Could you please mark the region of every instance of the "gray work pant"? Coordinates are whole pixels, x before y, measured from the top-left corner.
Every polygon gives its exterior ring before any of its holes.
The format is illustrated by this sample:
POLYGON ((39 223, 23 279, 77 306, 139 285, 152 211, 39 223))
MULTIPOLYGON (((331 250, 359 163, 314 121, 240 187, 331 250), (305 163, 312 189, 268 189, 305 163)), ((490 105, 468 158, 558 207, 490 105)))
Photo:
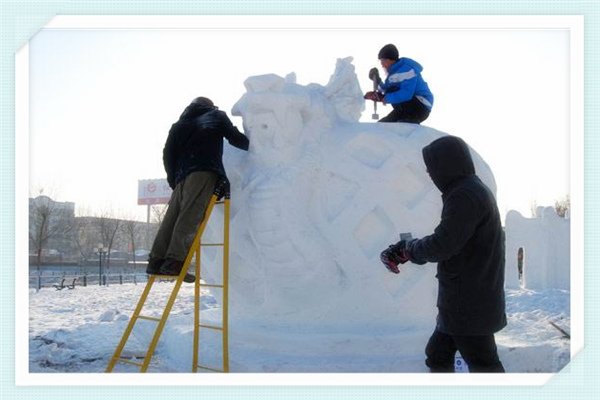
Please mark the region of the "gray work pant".
POLYGON ((185 261, 198 228, 204 219, 207 208, 214 191, 218 178, 218 173, 206 171, 198 171, 190 174, 176 186, 172 194, 167 211, 160 226, 153 244, 150 257, 163 259, 170 258, 180 261, 185 261))

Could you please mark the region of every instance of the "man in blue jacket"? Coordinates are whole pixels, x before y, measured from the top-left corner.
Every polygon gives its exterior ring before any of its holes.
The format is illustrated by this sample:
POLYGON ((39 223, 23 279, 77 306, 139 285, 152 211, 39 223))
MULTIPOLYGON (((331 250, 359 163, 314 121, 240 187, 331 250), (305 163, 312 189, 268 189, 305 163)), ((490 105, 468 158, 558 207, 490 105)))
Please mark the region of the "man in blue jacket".
MULTIPOLYGON (((223 191, 228 191, 229 183, 227 179, 222 161, 224 139, 238 149, 249 150, 249 139, 237 129, 223 111, 219 111, 210 99, 203 97, 198 97, 185 109, 177 122, 172 125, 163 150, 163 161, 169 185, 173 190, 167 211, 160 226, 153 244, 146 273, 150 274, 171 276, 179 275, 198 227, 203 220, 209 203, 218 186, 223 191)), ((196 278, 187 272, 184 282, 193 283, 196 278)))
POLYGON ((435 140, 423 149, 423 158, 431 179, 441 192, 443 205, 441 221, 432 234, 423 238, 397 242, 381 254, 381 259, 390 271, 399 273, 398 264, 410 261, 417 264, 437 261, 438 297, 437 301, 438 313, 436 327, 426 347, 427 365, 432 372, 454 372, 454 357, 458 349, 472 372, 504 372, 504 368, 498 357, 494 334, 506 326, 504 282, 505 272, 505 252, 504 235, 496 202, 493 194, 475 173, 474 165, 467 144, 459 137, 448 136, 435 140))
POLYGON ((367 92, 363 98, 392 105, 393 111, 387 116, 383 118, 378 122, 406 122, 419 124, 428 118, 432 108, 434 100, 433 95, 421 74, 423 68, 418 62, 406 57, 400 58, 397 48, 392 44, 388 44, 380 50, 378 57, 382 66, 388 74, 383 83, 375 67, 369 73, 369 78, 378 82, 378 91, 367 92))

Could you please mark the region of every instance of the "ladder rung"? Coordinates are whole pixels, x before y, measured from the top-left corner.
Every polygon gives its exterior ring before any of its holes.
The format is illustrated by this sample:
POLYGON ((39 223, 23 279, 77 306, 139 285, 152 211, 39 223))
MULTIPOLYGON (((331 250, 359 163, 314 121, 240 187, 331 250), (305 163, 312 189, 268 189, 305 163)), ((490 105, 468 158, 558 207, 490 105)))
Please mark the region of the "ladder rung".
POLYGON ((215 204, 223 204, 226 202, 222 200, 220 201, 216 201, 215 204))
POLYGON ((223 288, 223 285, 213 284, 200 284, 201 287, 210 287, 219 288, 223 288))
POLYGON ((224 246, 224 243, 207 243, 205 244, 201 243, 200 246, 203 247, 211 247, 220 246, 224 246))
POLYGON ((197 326, 201 327, 216 330, 222 331, 224 329, 221 327, 209 325, 200 324, 197 326))
POLYGON ((141 315, 137 317, 140 319, 149 320, 151 321, 160 322, 160 320, 161 319, 152 317, 144 316, 141 315))
POLYGON ((197 365, 197 367, 203 369, 215 372, 225 372, 222 370, 213 368, 200 365, 197 365))
POLYGON ((140 367, 142 367, 143 364, 141 363, 137 363, 126 359, 120 358, 118 358, 117 361, 124 363, 131 364, 140 367))

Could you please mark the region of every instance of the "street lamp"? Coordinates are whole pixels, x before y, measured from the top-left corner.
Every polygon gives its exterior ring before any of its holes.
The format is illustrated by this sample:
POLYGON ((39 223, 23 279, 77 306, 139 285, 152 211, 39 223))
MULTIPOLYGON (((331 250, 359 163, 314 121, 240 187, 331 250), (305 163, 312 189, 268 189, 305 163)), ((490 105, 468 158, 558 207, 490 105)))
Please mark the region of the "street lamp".
POLYGON ((105 248, 102 243, 99 243, 97 247, 94 248, 94 253, 96 253, 99 257, 99 284, 101 287, 102 283, 102 257, 108 252, 108 248, 105 248))

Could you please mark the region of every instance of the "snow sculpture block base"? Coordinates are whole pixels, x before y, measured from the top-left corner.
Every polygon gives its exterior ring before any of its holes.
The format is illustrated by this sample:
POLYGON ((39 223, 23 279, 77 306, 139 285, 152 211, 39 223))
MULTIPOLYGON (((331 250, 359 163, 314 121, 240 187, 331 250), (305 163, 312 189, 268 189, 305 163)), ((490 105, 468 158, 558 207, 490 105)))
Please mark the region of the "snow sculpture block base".
POLYGON ((570 219, 559 217, 553 207, 537 207, 537 218, 525 218, 519 212, 512 210, 506 215, 506 288, 517 288, 521 286, 526 288, 539 290, 554 289, 570 290, 570 219), (519 250, 521 254, 521 272, 519 275, 519 250))

